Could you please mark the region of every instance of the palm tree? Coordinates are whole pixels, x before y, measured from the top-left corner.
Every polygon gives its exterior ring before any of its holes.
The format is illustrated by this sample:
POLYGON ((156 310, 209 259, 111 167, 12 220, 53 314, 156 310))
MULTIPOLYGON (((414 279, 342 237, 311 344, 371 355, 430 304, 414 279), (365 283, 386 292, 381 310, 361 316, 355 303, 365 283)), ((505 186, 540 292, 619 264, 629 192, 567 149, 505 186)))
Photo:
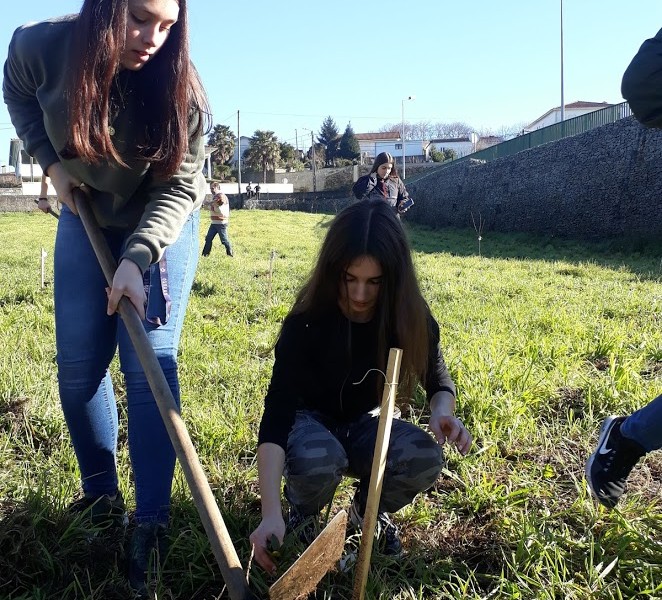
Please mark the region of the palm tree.
POLYGON ((227 163, 232 159, 236 144, 236 137, 228 126, 219 124, 214 127, 208 138, 208 144, 216 148, 216 152, 212 155, 212 162, 218 169, 222 177, 230 173, 230 168, 227 163))
POLYGON ((266 174, 269 169, 275 170, 279 163, 281 146, 273 131, 266 131, 256 130, 251 138, 250 146, 244 155, 244 159, 248 167, 256 171, 263 170, 263 183, 266 183, 266 174))

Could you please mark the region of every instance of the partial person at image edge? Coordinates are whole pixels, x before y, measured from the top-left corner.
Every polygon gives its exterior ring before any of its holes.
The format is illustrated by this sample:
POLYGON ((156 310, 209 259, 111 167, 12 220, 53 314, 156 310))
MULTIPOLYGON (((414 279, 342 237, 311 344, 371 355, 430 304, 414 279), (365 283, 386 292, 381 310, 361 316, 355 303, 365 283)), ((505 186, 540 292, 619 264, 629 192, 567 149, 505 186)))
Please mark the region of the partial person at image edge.
MULTIPOLYGON (((600 503, 609 508, 614 508, 625 491, 627 479, 634 467, 645 454, 662 448, 662 395, 659 395, 645 406, 628 416, 609 416, 602 424, 596 449, 587 461, 585 473, 592 494, 600 503)), ((621 90, 636 119, 646 127, 662 128, 662 30, 653 38, 645 41, 624 73, 621 90)))
POLYGON ((62 207, 57 230, 54 255, 54 294, 57 361, 60 399, 79 466, 84 497, 72 504, 71 511, 82 515, 93 527, 120 527, 126 525, 126 508, 118 486, 117 466, 118 412, 108 367, 117 349, 126 385, 129 451, 135 480, 136 524, 128 550, 129 582, 138 593, 145 593, 148 564, 156 570, 153 552, 165 559, 175 452, 127 330, 115 310, 122 295, 136 307, 177 404, 179 400, 177 353, 184 317, 198 259, 199 210, 207 189, 202 170, 209 108, 205 92, 189 56, 187 0, 84 0, 80 13, 26 25, 14 31, 4 69, 3 94, 12 122, 28 153, 35 157, 54 187, 62 207), (118 265, 109 293, 105 279, 73 203, 72 190, 80 186, 90 197, 90 205, 118 265))

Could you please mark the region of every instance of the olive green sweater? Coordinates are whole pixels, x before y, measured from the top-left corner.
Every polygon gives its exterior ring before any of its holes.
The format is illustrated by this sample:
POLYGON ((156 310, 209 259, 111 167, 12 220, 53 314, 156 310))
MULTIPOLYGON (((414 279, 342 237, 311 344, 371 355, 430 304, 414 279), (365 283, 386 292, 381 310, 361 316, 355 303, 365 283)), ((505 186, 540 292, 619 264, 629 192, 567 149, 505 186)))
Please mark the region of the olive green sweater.
POLYGON ((35 157, 44 171, 56 161, 61 161, 67 172, 91 188, 93 211, 102 227, 123 229, 131 232, 122 258, 129 258, 145 271, 150 264, 158 261, 166 248, 176 240, 184 223, 192 211, 200 207, 206 191, 206 184, 202 171, 204 160, 204 140, 202 134, 189 139, 189 147, 177 172, 167 179, 158 176, 147 162, 135 159, 136 132, 143 131, 141 113, 150 108, 141 106, 131 91, 131 83, 141 72, 121 71, 115 81, 120 102, 110 124, 114 130, 113 141, 127 167, 109 161, 94 166, 77 159, 65 160, 59 155, 66 143, 69 131, 66 87, 70 70, 68 60, 74 29, 76 14, 23 26, 16 30, 10 43, 8 56, 4 68, 3 94, 12 122, 28 153, 35 157))

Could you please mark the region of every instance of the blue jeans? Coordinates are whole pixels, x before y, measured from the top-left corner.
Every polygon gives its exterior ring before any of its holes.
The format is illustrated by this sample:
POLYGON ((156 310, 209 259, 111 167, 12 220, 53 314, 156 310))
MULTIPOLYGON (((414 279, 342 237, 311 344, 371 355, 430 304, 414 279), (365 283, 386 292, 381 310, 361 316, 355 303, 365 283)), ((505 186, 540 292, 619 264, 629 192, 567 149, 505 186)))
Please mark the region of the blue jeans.
MULTIPOLYGON (((289 502, 303 515, 317 514, 323 506, 331 502, 336 488, 344 476, 356 477, 359 481, 356 499, 360 515, 364 513, 368 493, 379 418, 369 413, 350 423, 339 423, 314 411, 297 411, 294 425, 288 436, 284 476, 286 482, 285 494, 289 502)), ((444 461, 441 447, 430 435, 412 423, 397 418, 393 419, 379 508, 379 512, 395 512, 411 502, 417 494, 432 486, 440 473, 444 461)))
POLYGON ((633 413, 621 424, 620 431, 624 436, 637 442, 645 448, 647 452, 662 448, 662 394, 653 400, 647 405, 633 413))
MULTIPOLYGON (((175 453, 137 356, 122 320, 118 315, 106 316, 106 281, 80 219, 63 205, 57 231, 54 256, 54 293, 58 378, 61 403, 81 472, 83 490, 88 497, 116 493, 118 486, 116 459, 118 428, 118 414, 108 367, 119 345, 120 367, 125 379, 128 415, 128 441, 136 488, 136 521, 168 521, 175 453)), ((168 322, 160 326, 144 321, 145 329, 178 405, 179 387, 177 372, 177 352, 186 308, 198 260, 199 212, 195 211, 187 220, 178 239, 166 252, 171 310, 168 322)), ((165 305, 157 264, 150 267, 150 291, 147 309, 149 314, 159 314, 164 321, 165 305)), ((120 256, 130 231, 104 230, 104 235, 115 258, 120 256)))
POLYGON ((208 256, 211 252, 213 240, 217 234, 220 238, 221 242, 225 248, 227 256, 232 256, 233 254, 231 245, 227 233, 227 223, 216 223, 212 222, 209 227, 208 231, 206 235, 205 242, 202 253, 203 256, 208 256))

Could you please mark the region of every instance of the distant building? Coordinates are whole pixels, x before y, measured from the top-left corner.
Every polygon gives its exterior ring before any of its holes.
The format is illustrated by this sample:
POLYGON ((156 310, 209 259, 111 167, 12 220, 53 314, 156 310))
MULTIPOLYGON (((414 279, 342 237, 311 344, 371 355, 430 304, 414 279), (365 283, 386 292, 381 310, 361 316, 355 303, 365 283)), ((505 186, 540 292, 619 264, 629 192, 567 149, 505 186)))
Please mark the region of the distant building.
MULTIPOLYGON (((234 152, 231 164, 235 169, 239 160, 239 153, 241 149, 242 160, 245 153, 250 147, 252 138, 248 136, 241 136, 238 143, 235 146, 234 152)), ((242 163, 242 171, 244 170, 243 161, 242 163)))
MULTIPOLYGON (((586 114, 598 110, 612 106, 612 104, 605 102, 598 102, 578 101, 569 104, 565 104, 564 111, 564 116, 565 120, 586 114)), ((559 106, 551 109, 525 127, 522 133, 529 133, 538 129, 557 123, 561 121, 561 107, 559 106)))
POLYGON ((437 151, 450 150, 454 151, 457 158, 460 158, 474 151, 474 145, 469 137, 460 137, 456 138, 441 138, 431 139, 425 149, 426 160, 430 160, 430 153, 433 146, 437 151))
POLYGON ((213 146, 205 145, 205 160, 203 168, 203 174, 210 180, 213 176, 211 157, 217 150, 217 148, 213 146))
POLYGON ((488 135, 479 137, 476 144, 476 152, 501 143, 505 140, 503 136, 488 135))
POLYGON ((15 138, 10 140, 9 167, 12 168, 17 178, 19 178, 23 181, 36 181, 41 179, 42 173, 42 169, 38 162, 34 159, 24 150, 23 145, 20 139, 15 138))
MULTIPOLYGON (((392 154, 396 160, 402 156, 403 144, 399 132, 393 132, 365 133, 354 134, 359 143, 361 154, 361 164, 367 164, 372 162, 379 153, 386 152, 392 154)), ((423 162, 426 158, 425 148, 428 142, 423 140, 405 140, 405 152, 407 162, 423 162)))

